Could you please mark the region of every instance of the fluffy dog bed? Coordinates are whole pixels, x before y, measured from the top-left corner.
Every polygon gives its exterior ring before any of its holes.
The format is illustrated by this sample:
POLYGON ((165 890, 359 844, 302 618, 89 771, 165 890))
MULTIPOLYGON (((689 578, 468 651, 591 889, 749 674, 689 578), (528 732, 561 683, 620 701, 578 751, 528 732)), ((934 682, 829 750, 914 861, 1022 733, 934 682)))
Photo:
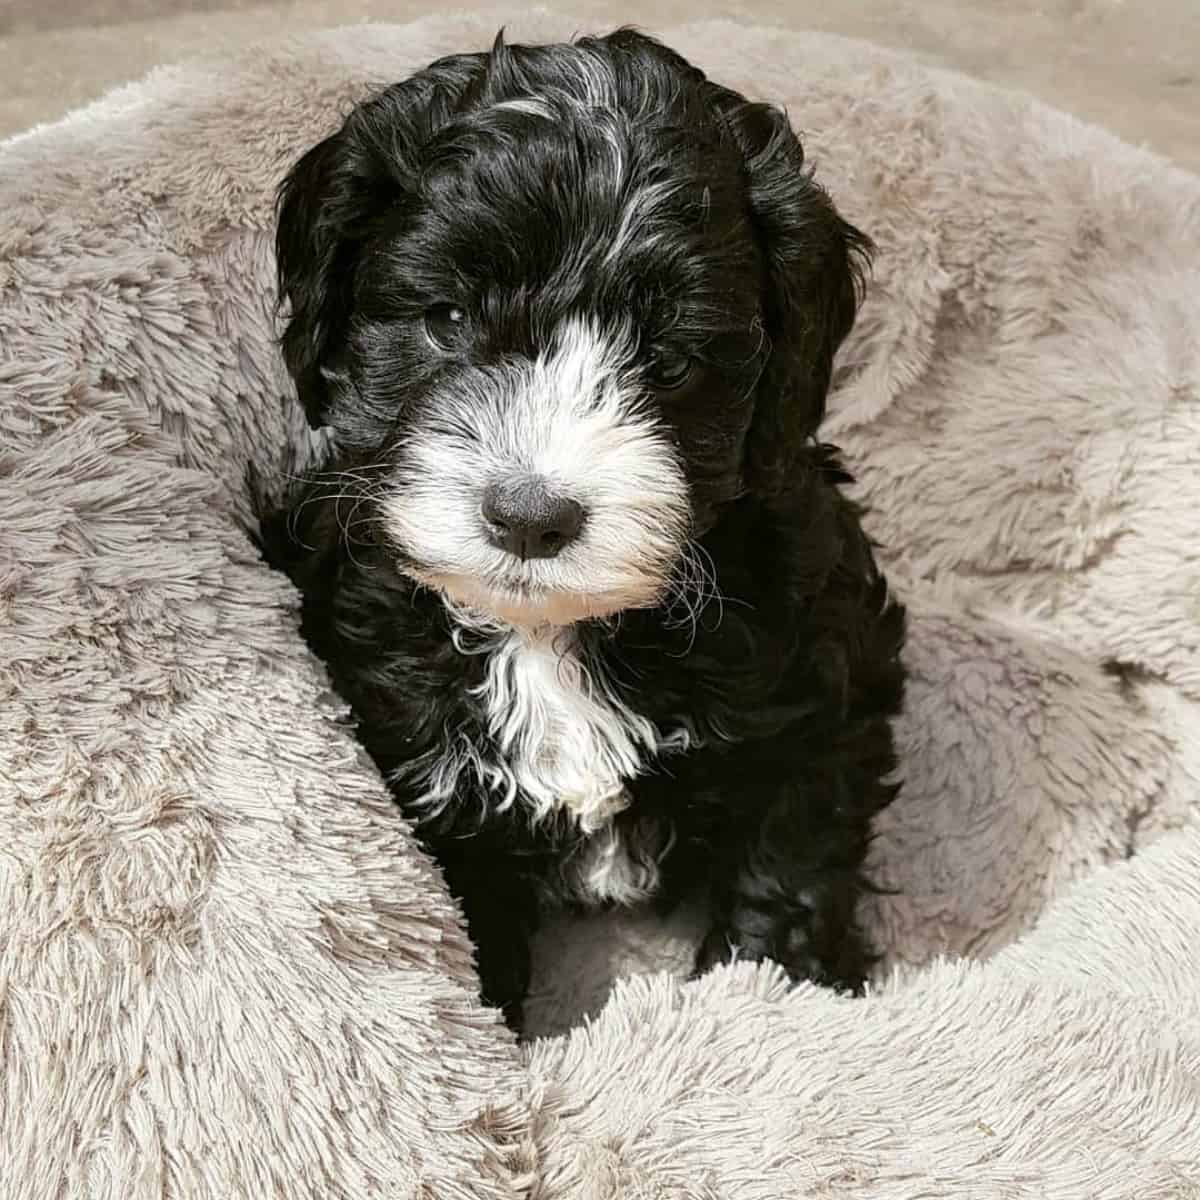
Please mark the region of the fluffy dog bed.
MULTIPOLYGON (((1200 1194, 1200 821, 1200 322, 1200 181, 1062 115, 858 43, 716 23, 664 31, 679 48, 733 87, 786 102, 837 201, 881 246, 871 296, 842 360, 827 435, 847 448, 892 576, 912 608, 910 699, 900 732, 907 783, 874 848, 881 895, 868 916, 890 956, 874 994, 859 1002, 785 984, 775 968, 741 965, 683 984, 691 926, 612 917, 546 937, 534 1014, 547 1038, 522 1048, 475 998, 470 948, 436 872, 416 848, 298 635, 296 595, 258 561, 249 540, 248 465, 277 482, 315 452, 273 348, 270 208, 276 178, 369 87, 494 35, 491 18, 462 16, 402 28, 358 27, 218 63, 164 70, 78 114, 0 147, 0 1173, 11 1198, 347 1197, 777 1200, 780 1196, 1155 1198, 1200 1194)), ((545 16, 510 29, 512 38, 560 38, 584 23, 545 16)))

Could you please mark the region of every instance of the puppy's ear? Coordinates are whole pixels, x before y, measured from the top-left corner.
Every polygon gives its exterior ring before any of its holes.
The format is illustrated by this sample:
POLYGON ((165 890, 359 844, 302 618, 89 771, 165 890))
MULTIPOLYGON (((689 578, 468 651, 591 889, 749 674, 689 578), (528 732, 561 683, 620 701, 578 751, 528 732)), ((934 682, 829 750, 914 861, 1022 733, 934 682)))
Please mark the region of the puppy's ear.
POLYGON ((772 493, 786 486, 805 446, 823 418, 835 353, 853 325, 871 249, 870 240, 838 215, 828 194, 813 180, 800 143, 783 112, 766 104, 752 103, 726 89, 715 87, 718 109, 744 157, 751 216, 764 261, 766 280, 762 306, 770 354, 759 383, 747 446, 746 483, 753 492, 772 493))
POLYGON ((372 196, 376 194, 375 171, 356 145, 348 125, 309 150, 293 167, 278 189, 276 248, 279 300, 288 302, 290 310, 281 343, 284 358, 311 426, 320 426, 329 406, 331 354, 345 337, 357 248, 356 231, 369 211, 372 196))
POLYGON ((279 301, 289 303, 289 316, 281 341, 283 355, 311 425, 323 425, 339 389, 348 385, 337 359, 349 330, 356 265, 364 244, 412 186, 421 144, 450 114, 482 67, 482 55, 457 55, 441 60, 404 82, 392 86, 353 110, 341 129, 306 152, 282 181, 277 196, 276 251, 279 301))

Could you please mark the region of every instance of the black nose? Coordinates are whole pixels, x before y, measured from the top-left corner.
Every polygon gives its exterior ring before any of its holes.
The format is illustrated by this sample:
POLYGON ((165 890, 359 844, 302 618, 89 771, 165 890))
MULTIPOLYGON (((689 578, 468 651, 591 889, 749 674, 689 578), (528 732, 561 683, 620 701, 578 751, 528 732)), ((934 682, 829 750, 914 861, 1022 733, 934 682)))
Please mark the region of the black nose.
POLYGON ((514 482, 490 484, 484 491, 481 510, 489 538, 493 544, 524 560, 554 557, 577 537, 584 523, 586 510, 576 501, 553 494, 540 479, 525 479, 514 482))

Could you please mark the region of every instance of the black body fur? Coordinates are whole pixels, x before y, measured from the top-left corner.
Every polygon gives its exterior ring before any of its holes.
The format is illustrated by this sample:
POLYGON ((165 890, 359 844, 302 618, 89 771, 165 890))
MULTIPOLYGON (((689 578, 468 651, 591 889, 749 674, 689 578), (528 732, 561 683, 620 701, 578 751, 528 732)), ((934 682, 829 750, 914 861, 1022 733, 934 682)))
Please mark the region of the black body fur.
MULTIPOLYGON (((404 471, 404 439, 422 436, 423 397, 461 371, 487 372, 495 362, 537 352, 543 332, 568 312, 585 311, 607 326, 632 317, 647 361, 665 345, 699 364, 682 392, 645 391, 686 467, 694 538, 711 560, 722 597, 686 622, 671 599, 573 627, 580 657, 635 711, 662 727, 687 726, 692 749, 648 763, 628 785, 633 802, 614 818, 630 846, 658 863, 661 903, 706 891, 712 920, 696 967, 737 956, 776 959, 794 976, 857 991, 873 958, 855 917, 872 818, 895 794, 891 720, 902 702, 904 611, 888 597, 833 450, 815 441, 835 352, 854 319, 858 264, 868 246, 813 181, 784 115, 715 86, 671 51, 624 30, 567 47, 512 47, 446 59, 356 110, 341 131, 305 155, 282 186, 278 245, 281 291, 292 307, 283 349, 312 423, 332 425, 339 447, 331 471, 404 471), (587 169, 600 137, 621 138, 643 181, 682 176, 677 202, 652 233, 603 266, 598 252, 617 222, 587 169), (430 359, 414 318, 451 289, 475 296, 482 330, 462 363, 430 359), (494 105, 505 98, 578 93, 607 80, 605 106, 593 122, 547 127, 494 105)), ((576 902, 563 880, 586 835, 563 813, 534 824, 518 804, 500 811, 483 787, 467 787, 436 813, 413 809, 404 767, 464 735, 486 756, 497 754, 477 693, 484 656, 465 652, 443 597, 411 579, 408 548, 391 542, 369 486, 357 493, 344 474, 317 479, 289 510, 263 518, 264 549, 304 590, 304 632, 356 714, 361 737, 461 899, 478 952, 484 995, 518 1025, 529 972, 529 941, 542 905, 576 902)))

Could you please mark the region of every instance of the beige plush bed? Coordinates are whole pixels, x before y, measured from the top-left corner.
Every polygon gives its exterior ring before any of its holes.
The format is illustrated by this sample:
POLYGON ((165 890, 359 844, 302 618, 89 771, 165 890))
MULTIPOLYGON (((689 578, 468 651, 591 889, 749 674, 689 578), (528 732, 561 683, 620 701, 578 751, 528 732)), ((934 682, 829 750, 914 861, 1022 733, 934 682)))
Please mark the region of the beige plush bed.
MULTIPOLYGON (((661 32, 726 84, 786 103, 838 204, 880 244, 871 296, 841 362, 826 435, 846 447, 891 575, 912 610, 910 699, 899 731, 907 782, 875 845, 876 876, 895 893, 873 900, 868 922, 890 954, 867 1000, 787 987, 776 968, 742 965, 684 984, 693 927, 686 914, 668 928, 636 913, 548 931, 532 1011, 544 1038, 522 1048, 475 998, 471 953, 453 903, 404 826, 297 631, 297 596, 259 562, 248 538, 247 465, 278 481, 315 451, 273 348, 271 192, 285 165, 337 122, 353 99, 447 51, 484 46, 496 32, 486 18, 451 15, 407 27, 359 27, 158 73, 63 121, 0 145, 0 1196, 14 1200, 181 1200, 185 1198, 779 1200, 790 1197, 1160 1199, 1200 1195, 1200 180, 1058 113, 859 43, 716 23, 661 32)), ((543 14, 509 30, 512 38, 561 38, 588 22, 543 14)))

